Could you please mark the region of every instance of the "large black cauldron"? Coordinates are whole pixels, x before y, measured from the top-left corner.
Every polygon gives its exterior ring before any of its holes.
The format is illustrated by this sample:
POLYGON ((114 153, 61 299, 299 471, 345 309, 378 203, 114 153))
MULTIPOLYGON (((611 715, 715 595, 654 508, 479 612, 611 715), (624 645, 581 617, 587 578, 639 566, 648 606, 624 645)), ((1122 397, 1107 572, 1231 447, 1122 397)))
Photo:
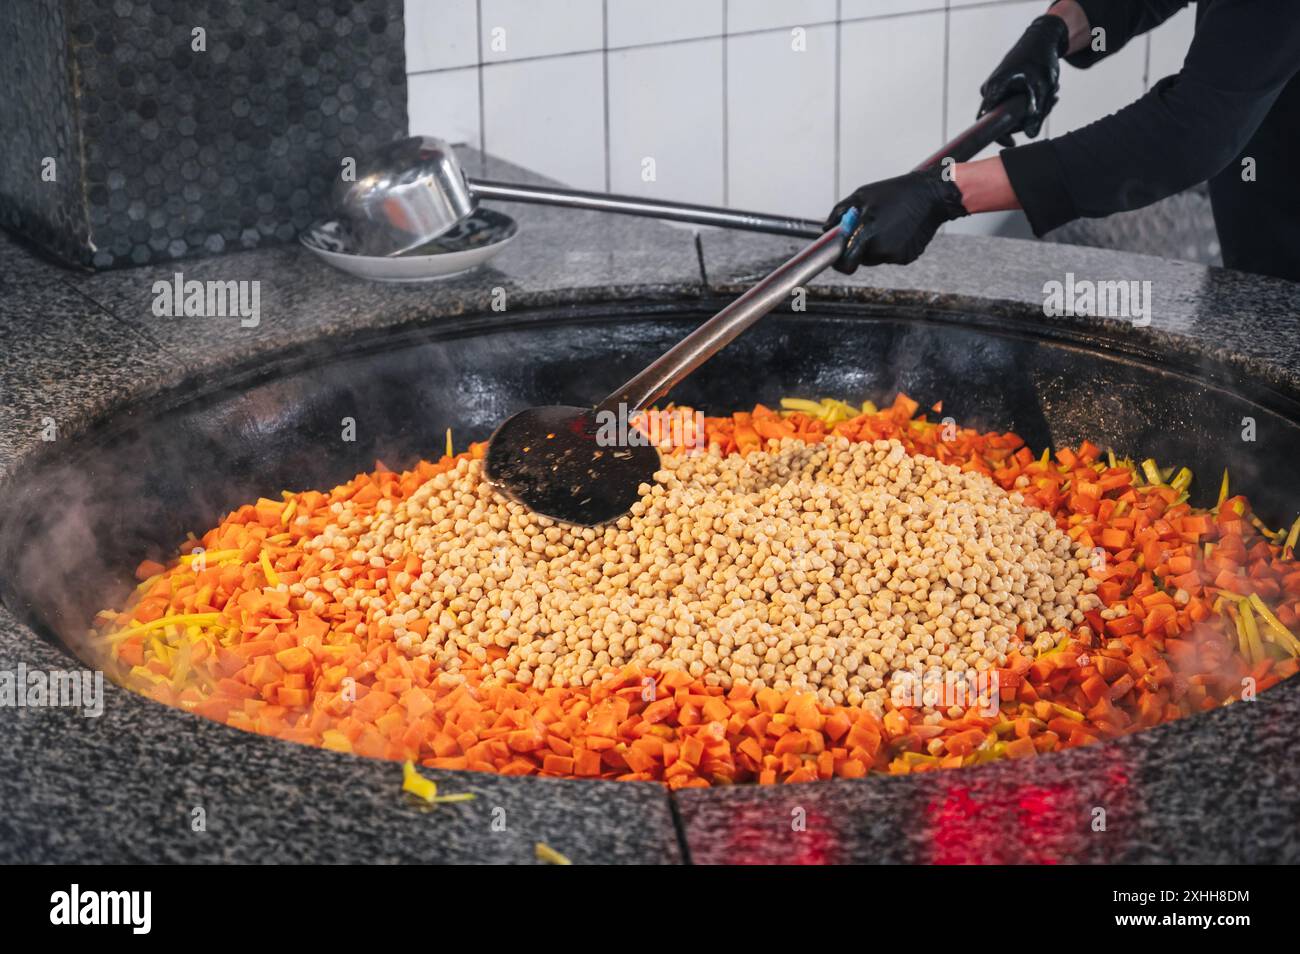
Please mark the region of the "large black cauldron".
MULTIPOLYGON (((289 489, 327 488, 373 466, 377 458, 395 469, 440 452, 449 426, 459 447, 484 438, 509 413, 532 404, 593 404, 704 318, 709 302, 680 305, 630 304, 617 311, 574 307, 444 320, 434 326, 383 336, 369 335, 330 350, 307 349, 231 373, 205 388, 178 393, 120 412, 76 445, 18 473, 0 519, 0 564, 14 568, 0 592, 5 603, 42 634, 75 649, 96 610, 120 601, 133 583, 131 571, 143 557, 168 559, 190 529, 200 534, 241 503, 289 489)), ((888 400, 901 388, 927 407, 936 401, 962 426, 1016 431, 1034 447, 1073 445, 1086 437, 1122 456, 1154 456, 1161 464, 1189 465, 1198 477, 1192 500, 1202 503, 1216 492, 1225 465, 1264 518, 1277 523, 1295 509, 1293 476, 1254 462, 1300 460, 1300 405, 1177 354, 1155 356, 1127 353, 1117 340, 1047 337, 1034 325, 959 314, 819 303, 803 314, 773 314, 698 371, 670 397, 713 414, 792 396, 888 400), (1257 445, 1241 454, 1243 419, 1253 418, 1257 445)))

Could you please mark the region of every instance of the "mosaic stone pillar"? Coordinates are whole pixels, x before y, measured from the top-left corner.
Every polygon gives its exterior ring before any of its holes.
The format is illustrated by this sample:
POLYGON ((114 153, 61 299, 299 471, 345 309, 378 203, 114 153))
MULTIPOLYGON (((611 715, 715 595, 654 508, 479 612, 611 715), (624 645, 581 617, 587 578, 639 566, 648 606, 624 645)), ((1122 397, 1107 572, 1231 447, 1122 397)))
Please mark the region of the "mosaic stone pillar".
POLYGON ((26 237, 68 263, 95 268, 110 268, 286 242, 326 211, 329 192, 343 161, 407 134, 403 0, 4 0, 0 5, 0 69, 5 89, 0 99, 0 225, 26 237))

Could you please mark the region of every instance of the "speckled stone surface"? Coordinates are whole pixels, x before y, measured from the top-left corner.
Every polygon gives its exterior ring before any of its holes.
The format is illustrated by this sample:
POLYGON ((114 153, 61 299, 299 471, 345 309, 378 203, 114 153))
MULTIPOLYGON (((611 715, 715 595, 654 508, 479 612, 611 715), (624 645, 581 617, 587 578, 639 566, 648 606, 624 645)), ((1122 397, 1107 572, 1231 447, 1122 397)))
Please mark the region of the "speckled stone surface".
MULTIPOLYGON (((452 314, 490 311, 496 299, 510 309, 519 305, 544 305, 578 296, 582 301, 613 300, 634 296, 676 297, 697 293, 701 284, 698 258, 691 234, 644 220, 510 203, 493 205, 519 220, 522 234, 481 270, 429 284, 370 283, 336 271, 299 247, 266 249, 130 270, 68 276, 79 292, 100 304, 124 324, 157 341, 190 372, 232 359, 245 359, 294 343, 354 332, 359 327, 399 327, 452 314), (261 318, 255 327, 243 327, 238 317, 160 317, 154 314, 155 282, 173 282, 178 271, 186 281, 259 281, 261 318)), ((514 166, 462 151, 468 173, 516 181, 536 179, 514 166)))
POLYGON ((114 391, 125 381, 151 378, 164 353, 144 335, 123 325, 105 309, 62 282, 37 268, 33 276, 0 283, 0 335, 3 339, 3 357, 0 361, 0 465, 14 463, 21 448, 31 449, 58 439, 62 430, 76 419, 81 421, 112 404, 114 391), (62 366, 50 360, 51 355, 61 355, 62 366), (39 311, 33 316, 33 301, 39 311))
MULTIPOLYGON (((940 236, 914 265, 859 269, 852 277, 829 271, 815 282, 816 294, 827 298, 889 304, 927 306, 942 304, 945 311, 984 312, 1032 325, 1035 332, 1049 336, 1093 333, 1114 338, 1127 347, 1166 351, 1172 346, 1184 355, 1219 364, 1254 381, 1294 393, 1300 383, 1300 284, 1191 263, 1072 245, 969 236, 940 236), (1045 284, 1065 281, 1070 273, 1077 280, 1150 282, 1151 322, 1141 326, 1123 318, 1044 317, 1045 284)), ((713 231, 701 237, 701 255, 711 290, 734 295, 799 248, 798 240, 713 231)))
MULTIPOLYGON (((667 794, 658 787, 440 773, 443 791, 472 791, 478 799, 423 815, 402 801, 399 767, 244 734, 106 686, 106 714, 94 720, 65 709, 0 709, 0 861, 533 861, 533 843, 542 840, 579 862, 904 861, 1300 861, 1300 765, 1293 755, 1300 731, 1300 679, 1246 703, 1085 751, 926 777, 878 778, 775 789, 737 788, 667 794), (192 831, 195 808, 203 808, 207 832, 192 831), (1093 831, 1097 809, 1105 809, 1105 832, 1093 831)), ((505 205, 524 227, 516 244, 483 271, 432 286, 369 285, 328 269, 296 246, 182 263, 186 276, 262 280, 262 324, 251 332, 226 319, 160 319, 151 314, 152 282, 171 273, 164 267, 92 276, 54 269, 0 235, 0 397, 0 483, 22 480, 28 458, 42 450, 40 416, 57 419, 59 441, 75 441, 86 427, 115 408, 291 346, 365 329, 398 328, 490 307, 492 288, 505 288, 513 306, 658 298, 713 300, 733 294, 796 246, 781 239, 710 232, 700 235, 646 221, 505 205)), ((956 321, 980 322, 982 314, 1032 325, 1043 334, 1079 335, 1190 356, 1292 398, 1300 397, 1300 287, 1186 264, 1061 245, 951 237, 912 267, 827 276, 814 284, 814 297, 946 309, 956 321), (1043 282, 1078 277, 1151 280, 1155 304, 1152 325, 1042 316, 1043 282)), ((0 609, 0 667, 69 668, 72 659, 0 609)), ((466 154, 471 173, 509 178, 519 171, 466 154)))

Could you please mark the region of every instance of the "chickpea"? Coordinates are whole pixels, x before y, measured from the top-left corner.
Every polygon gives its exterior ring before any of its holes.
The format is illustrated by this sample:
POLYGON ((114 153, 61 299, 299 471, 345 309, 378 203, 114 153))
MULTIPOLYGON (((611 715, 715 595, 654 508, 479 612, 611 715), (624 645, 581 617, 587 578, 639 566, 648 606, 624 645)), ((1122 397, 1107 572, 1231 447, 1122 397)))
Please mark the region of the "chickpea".
POLYGON ((391 632, 398 650, 433 658, 455 680, 463 651, 500 678, 535 687, 591 685, 607 668, 627 665, 683 669, 707 684, 728 687, 734 682, 811 691, 825 704, 845 703, 881 713, 895 672, 918 665, 960 673, 998 665, 1018 647, 1017 627, 1038 652, 1057 645, 1098 601, 1085 554, 1049 518, 982 476, 907 453, 897 440, 858 444, 833 436, 814 446, 787 439, 741 458, 710 449, 694 455, 669 455, 628 515, 603 528, 566 528, 499 497, 483 478, 480 461, 462 460, 397 503, 385 500, 368 516, 347 504, 331 508, 331 523, 306 546, 326 561, 325 573, 287 588, 303 606, 331 619, 359 609, 366 615, 357 635, 391 632), (392 588, 385 572, 372 582, 367 571, 393 569, 392 588), (411 628, 421 617, 429 622, 424 637, 411 628), (506 652, 488 663, 489 645, 506 652))

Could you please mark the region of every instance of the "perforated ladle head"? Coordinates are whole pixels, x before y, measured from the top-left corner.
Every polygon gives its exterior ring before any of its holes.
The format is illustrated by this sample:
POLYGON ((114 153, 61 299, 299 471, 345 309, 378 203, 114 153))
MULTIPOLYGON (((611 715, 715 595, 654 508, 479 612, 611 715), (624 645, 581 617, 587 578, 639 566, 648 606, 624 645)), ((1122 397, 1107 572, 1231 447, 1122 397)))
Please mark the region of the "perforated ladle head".
POLYGON ((490 438, 485 464, 488 480, 505 494, 541 514, 568 523, 592 527, 624 515, 639 498, 641 485, 652 482, 661 461, 657 450, 648 444, 620 443, 616 435, 612 443, 608 436, 610 428, 602 428, 595 409, 569 406, 545 406, 524 410, 507 419, 490 438))
POLYGON ((541 514, 568 523, 592 527, 623 515, 639 498, 641 485, 651 483, 661 463, 658 452, 631 422, 634 414, 650 405, 802 285, 839 258, 845 236, 857 219, 852 211, 842 221, 714 316, 596 407, 548 406, 521 411, 504 422, 490 438, 485 464, 487 478, 501 492, 541 514))

